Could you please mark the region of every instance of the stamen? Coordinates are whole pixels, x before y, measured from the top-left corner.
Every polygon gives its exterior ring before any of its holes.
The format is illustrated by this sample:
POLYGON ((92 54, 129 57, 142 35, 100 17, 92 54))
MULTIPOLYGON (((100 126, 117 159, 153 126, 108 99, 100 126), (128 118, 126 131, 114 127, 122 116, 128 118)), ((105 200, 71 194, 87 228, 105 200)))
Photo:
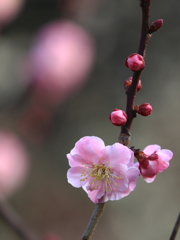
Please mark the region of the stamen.
POLYGON ((105 184, 105 190, 106 192, 111 191, 113 190, 113 186, 114 187, 118 188, 118 184, 116 183, 115 179, 122 179, 122 177, 119 177, 114 174, 111 169, 113 168, 110 166, 108 166, 108 160, 105 164, 101 164, 99 165, 95 163, 91 165, 85 163, 81 163, 84 165, 84 169, 81 172, 80 178, 81 177, 80 181, 84 181, 90 178, 89 185, 90 185, 90 189, 93 190, 98 189, 99 185, 103 180, 103 184, 105 184))

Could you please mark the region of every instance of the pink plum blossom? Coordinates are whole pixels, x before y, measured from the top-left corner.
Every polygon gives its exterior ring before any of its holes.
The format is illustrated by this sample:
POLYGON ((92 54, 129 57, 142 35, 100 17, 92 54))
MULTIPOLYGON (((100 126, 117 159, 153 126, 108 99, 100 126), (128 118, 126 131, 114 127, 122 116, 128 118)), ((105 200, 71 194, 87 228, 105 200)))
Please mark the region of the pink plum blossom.
POLYGON ((19 12, 24 2, 24 0, 0 0, 0 24, 3 24, 13 20, 19 12))
POLYGON ((95 203, 101 203, 105 202, 109 200, 118 200, 130 194, 131 190, 132 192, 136 186, 137 179, 140 173, 138 168, 134 164, 134 155, 132 151, 127 147, 119 143, 116 143, 110 146, 105 146, 103 140, 97 137, 93 136, 85 136, 76 142, 75 146, 67 156, 69 162, 70 168, 67 173, 68 182, 73 186, 78 188, 81 187, 85 190, 91 200, 95 203))
POLYGON ((81 88, 87 79, 93 64, 94 56, 94 43, 92 37, 87 32, 87 31, 80 26, 70 21, 62 20, 50 23, 42 28, 37 35, 27 60, 27 70, 30 79, 34 81, 36 95, 44 101, 52 105, 61 103, 65 99, 71 94, 81 88))
POLYGON ((19 140, 13 135, 8 133, 2 132, 0 134, 0 198, 8 196, 17 188, 21 186, 25 179, 27 175, 28 171, 28 165, 29 167, 27 154, 23 146, 19 140))
POLYGON ((139 162, 139 166, 140 172, 144 180, 149 183, 153 182, 155 180, 156 176, 159 172, 163 172, 165 170, 169 167, 169 162, 172 158, 173 157, 173 153, 170 150, 166 149, 160 149, 162 148, 158 145, 148 145, 143 151, 146 156, 142 162, 140 160, 139 162))

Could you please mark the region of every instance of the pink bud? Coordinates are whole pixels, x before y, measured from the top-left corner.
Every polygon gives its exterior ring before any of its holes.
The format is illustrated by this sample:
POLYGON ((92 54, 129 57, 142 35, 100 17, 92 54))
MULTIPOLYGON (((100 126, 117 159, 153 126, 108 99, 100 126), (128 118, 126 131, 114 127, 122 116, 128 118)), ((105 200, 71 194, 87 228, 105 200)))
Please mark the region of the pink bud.
POLYGON ((147 116, 151 114, 152 110, 152 106, 148 103, 143 103, 145 104, 138 105, 134 107, 134 110, 139 114, 143 116, 147 116))
POLYGON ((134 54, 129 55, 126 59, 125 63, 126 67, 130 68, 133 71, 138 71, 142 70, 145 66, 145 62, 143 56, 140 55, 136 53, 132 53, 134 54))
MULTIPOLYGON (((130 77, 124 81, 124 89, 126 90, 131 86, 132 82, 132 77, 130 77)), ((141 80, 138 81, 137 92, 142 89, 142 85, 141 80)))
POLYGON ((161 28, 163 24, 163 20, 161 19, 159 19, 155 21, 150 25, 149 32, 150 34, 156 31, 161 28))
POLYGON ((114 109, 109 116, 109 118, 113 125, 120 126, 124 125, 127 121, 127 114, 122 110, 118 109, 114 109))

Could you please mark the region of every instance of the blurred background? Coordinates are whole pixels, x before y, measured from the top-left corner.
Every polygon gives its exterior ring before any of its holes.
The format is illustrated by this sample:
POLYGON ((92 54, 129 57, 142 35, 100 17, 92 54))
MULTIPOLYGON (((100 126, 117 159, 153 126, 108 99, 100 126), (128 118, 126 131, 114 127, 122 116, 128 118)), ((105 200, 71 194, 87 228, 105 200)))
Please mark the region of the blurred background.
MULTIPOLYGON (((107 117, 114 108, 125 109, 126 97, 123 87, 124 80, 132 76, 132 72, 124 66, 124 61, 128 55, 137 51, 139 42, 141 22, 141 10, 139 6, 139 1, 96 0, 0 0, 0 176, 0 191, 4 198, 8 201, 24 220, 29 227, 42 237, 49 233, 55 233, 61 240, 80 239, 93 210, 94 206, 82 189, 76 189, 67 183, 66 174, 69 167, 66 155, 74 146, 75 142, 84 136, 97 136, 103 139, 106 145, 116 143, 120 129, 112 125, 107 117)), ((144 88, 138 93, 136 104, 148 102, 153 106, 153 113, 148 117, 139 116, 134 121, 132 129, 132 140, 131 145, 141 149, 150 144, 157 144, 174 152, 174 157, 168 170, 158 175, 155 181, 149 185, 139 177, 136 189, 127 197, 119 201, 108 202, 100 222, 94 234, 93 239, 103 240, 107 239, 136 240, 142 239, 151 240, 168 239, 178 214, 180 198, 179 191, 180 179, 179 175, 180 165, 179 129, 180 115, 179 109, 180 93, 180 63, 179 59, 180 45, 179 22, 179 4, 176 0, 166 1, 152 1, 151 12, 151 22, 162 17, 165 25, 151 37, 146 58, 146 66, 141 79, 144 88)), ((0 240, 21 240, 11 228, 0 218, 0 240)), ((176 239, 180 239, 180 233, 176 239)))

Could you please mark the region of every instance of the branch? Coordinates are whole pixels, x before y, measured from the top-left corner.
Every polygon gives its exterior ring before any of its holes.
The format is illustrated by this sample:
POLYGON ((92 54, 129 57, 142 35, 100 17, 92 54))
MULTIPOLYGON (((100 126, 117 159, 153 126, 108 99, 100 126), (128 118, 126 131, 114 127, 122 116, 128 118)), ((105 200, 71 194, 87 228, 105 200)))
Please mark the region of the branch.
MULTIPOLYGON (((134 104, 136 95, 136 91, 138 83, 139 80, 142 73, 142 69, 141 71, 134 72, 131 86, 129 88, 126 93, 127 94, 126 111, 128 118, 128 120, 125 125, 121 127, 121 132, 119 136, 119 142, 127 146, 129 145, 130 141, 130 136, 131 136, 130 132, 133 120, 136 116, 135 112, 134 111, 134 104)), ((142 9, 142 20, 141 35, 139 45, 138 54, 142 55, 145 58, 146 51, 148 43, 152 35, 148 33, 149 29, 149 22, 150 6, 151 0, 147 0, 145 1, 141 1, 140 5, 142 9)))
POLYGON ((178 216, 178 217, 174 226, 172 233, 170 237, 170 240, 175 240, 178 230, 180 226, 180 212, 178 216))
POLYGON ((85 230, 81 239, 83 240, 87 240, 91 239, 93 233, 104 210, 105 204, 106 203, 99 203, 101 204, 96 204, 94 210, 87 226, 85 230))
POLYGON ((35 235, 25 224, 23 221, 12 208, 9 204, 4 201, 1 200, 0 203, 0 215, 11 227, 20 237, 25 240, 40 240, 40 238, 35 235))

